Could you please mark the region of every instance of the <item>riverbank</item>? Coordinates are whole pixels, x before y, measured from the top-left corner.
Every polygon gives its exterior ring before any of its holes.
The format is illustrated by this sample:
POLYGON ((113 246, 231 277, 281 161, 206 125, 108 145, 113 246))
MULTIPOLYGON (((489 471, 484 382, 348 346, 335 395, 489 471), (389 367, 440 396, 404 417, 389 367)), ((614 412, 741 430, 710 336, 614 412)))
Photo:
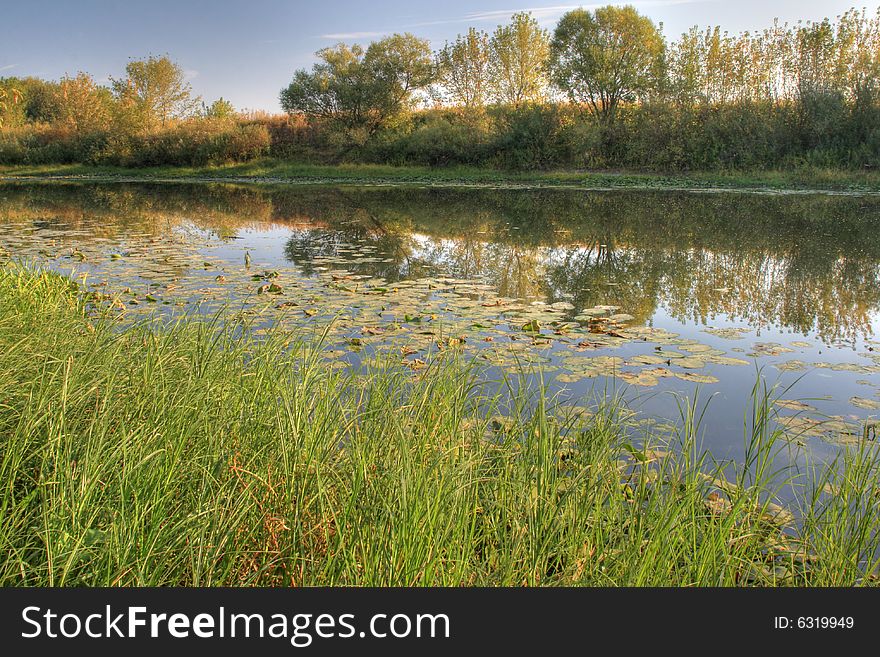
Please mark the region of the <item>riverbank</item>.
POLYGON ((873 500, 880 481, 873 449, 846 452, 839 468, 817 473, 816 487, 802 490, 803 507, 791 513, 772 503, 776 483, 768 477, 772 453, 783 445, 781 434, 770 429, 768 396, 755 395, 748 453, 752 471, 716 466, 692 449, 699 428, 689 422, 678 449, 632 443, 619 424, 624 410, 608 399, 593 414, 571 413, 540 390, 521 390, 509 404, 487 392, 470 364, 439 357, 417 372, 393 362, 373 362, 366 375, 330 366, 313 340, 281 331, 256 339, 245 325, 218 315, 212 322, 186 318, 171 326, 118 324, 119 304, 91 295, 59 275, 8 264, 0 268, 0 508, 1 585, 105 586, 126 585, 762 585, 845 585, 873 583, 880 513, 873 500))
POLYGON ((809 169, 793 171, 737 172, 729 173, 707 172, 672 175, 624 172, 551 171, 543 172, 517 172, 494 169, 463 167, 435 168, 423 167, 347 164, 333 166, 291 163, 283 160, 263 159, 248 163, 211 167, 171 167, 129 168, 72 164, 64 165, 0 166, 0 180, 52 180, 124 182, 217 182, 271 184, 398 184, 489 187, 603 189, 735 190, 761 192, 789 192, 880 193, 880 172, 809 169))

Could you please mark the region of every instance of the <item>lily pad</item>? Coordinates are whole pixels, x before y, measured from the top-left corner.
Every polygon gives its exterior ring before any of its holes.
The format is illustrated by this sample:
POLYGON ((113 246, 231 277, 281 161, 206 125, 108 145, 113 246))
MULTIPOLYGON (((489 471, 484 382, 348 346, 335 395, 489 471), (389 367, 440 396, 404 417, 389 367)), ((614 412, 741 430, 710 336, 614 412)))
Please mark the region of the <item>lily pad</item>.
POLYGON ((856 396, 852 396, 849 401, 850 404, 859 408, 869 410, 880 410, 880 401, 856 396))
POLYGON ((606 308, 594 307, 581 310, 579 317, 581 316, 589 318, 593 318, 600 317, 607 315, 609 311, 606 308))
POLYGON ((794 359, 794 360, 785 361, 780 363, 776 363, 774 366, 781 371, 793 371, 802 370, 808 367, 808 364, 802 361, 794 359))
POLYGON ((773 342, 763 343, 759 342, 752 345, 753 354, 749 355, 762 356, 777 356, 786 353, 790 353, 795 351, 778 343, 773 342))
POLYGON ((815 411, 817 408, 799 400, 781 399, 776 399, 774 404, 782 408, 800 411, 815 411))
POLYGON ((749 361, 742 359, 733 357, 716 355, 711 355, 702 357, 706 362, 726 366, 735 366, 750 365, 749 361))
POLYGON ((641 354, 632 357, 629 359, 628 364, 657 365, 666 364, 667 359, 655 354, 641 354))
POLYGON ((732 340, 739 340, 744 338, 752 329, 745 328, 725 327, 723 328, 707 328, 702 330, 705 332, 720 338, 732 340))
POLYGON ((694 372, 675 372, 674 376, 682 380, 702 384, 711 384, 716 383, 720 380, 718 378, 710 375, 699 374, 694 372))
POLYGON ((684 351, 686 351, 692 354, 701 354, 706 352, 710 352, 714 350, 712 346, 697 343, 693 344, 681 345, 680 348, 684 351))

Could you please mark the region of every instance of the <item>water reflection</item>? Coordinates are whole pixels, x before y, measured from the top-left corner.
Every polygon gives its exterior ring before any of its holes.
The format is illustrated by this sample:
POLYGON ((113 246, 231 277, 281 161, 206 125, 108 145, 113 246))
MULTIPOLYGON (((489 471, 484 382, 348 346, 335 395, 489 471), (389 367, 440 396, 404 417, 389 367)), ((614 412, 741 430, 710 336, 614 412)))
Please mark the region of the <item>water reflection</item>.
POLYGON ((579 308, 605 304, 618 305, 644 323, 660 311, 682 323, 712 324, 719 316, 757 328, 775 327, 817 336, 827 343, 853 343, 872 334, 872 318, 880 306, 880 199, 872 197, 813 195, 747 195, 730 193, 614 192, 406 188, 260 188, 226 185, 52 185, 4 185, 0 190, 0 216, 4 222, 29 222, 34 235, 73 230, 81 240, 108 239, 134 233, 160 235, 185 221, 230 241, 246 231, 283 227, 287 234, 283 255, 307 274, 314 272, 316 256, 346 257, 348 270, 393 281, 439 274, 488 281, 504 296, 572 303, 579 308))

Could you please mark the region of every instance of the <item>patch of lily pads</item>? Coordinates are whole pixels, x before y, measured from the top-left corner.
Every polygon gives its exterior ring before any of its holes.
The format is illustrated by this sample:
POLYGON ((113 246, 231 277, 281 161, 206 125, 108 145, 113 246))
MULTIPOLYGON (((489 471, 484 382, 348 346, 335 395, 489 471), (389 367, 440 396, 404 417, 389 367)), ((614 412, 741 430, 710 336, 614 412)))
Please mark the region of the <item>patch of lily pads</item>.
POLYGON ((717 337, 729 340, 737 340, 744 339, 746 335, 751 332, 751 329, 744 327, 710 327, 702 329, 704 332, 717 337))
MULTIPOLYGON (((122 321, 195 313, 205 315, 221 312, 250 324, 258 336, 274 328, 302 330, 311 326, 325 345, 321 355, 332 368, 356 367, 364 359, 376 355, 395 359, 418 374, 436 358, 465 353, 492 367, 513 372, 538 368, 563 388, 596 378, 614 379, 627 385, 651 388, 666 383, 705 385, 717 384, 724 368, 751 364, 756 358, 777 357, 814 346, 809 342, 755 342, 749 348, 733 347, 730 352, 660 327, 639 325, 634 315, 617 305, 598 305, 580 309, 565 300, 546 303, 502 296, 493 285, 467 278, 439 276, 389 280, 361 266, 388 261, 370 245, 338 244, 335 253, 313 256, 307 269, 292 263, 269 264, 192 225, 183 224, 164 234, 130 233, 98 240, 85 229, 37 231, 27 223, 0 222, 0 257, 17 257, 73 275, 88 289, 92 302, 112 307, 122 321)), ((836 431, 843 436, 858 436, 859 427, 839 416, 825 421, 808 415, 817 409, 793 400, 777 400, 776 406, 799 414, 779 417, 780 424, 794 434, 827 438, 836 431)), ((797 358, 773 363, 782 371, 822 368, 871 375, 880 373, 880 352, 860 354, 873 363, 807 363, 797 358)), ((751 328, 708 327, 703 332, 722 340, 745 340, 751 328)), ((880 401, 861 396, 849 399, 850 404, 862 410, 880 410, 880 401)))
POLYGON ((803 414, 777 415, 775 421, 784 428, 786 437, 796 441, 802 438, 818 438, 831 443, 842 445, 853 445, 867 443, 872 445, 876 444, 876 438, 877 424, 871 420, 861 423, 852 422, 839 415, 819 417, 803 414))

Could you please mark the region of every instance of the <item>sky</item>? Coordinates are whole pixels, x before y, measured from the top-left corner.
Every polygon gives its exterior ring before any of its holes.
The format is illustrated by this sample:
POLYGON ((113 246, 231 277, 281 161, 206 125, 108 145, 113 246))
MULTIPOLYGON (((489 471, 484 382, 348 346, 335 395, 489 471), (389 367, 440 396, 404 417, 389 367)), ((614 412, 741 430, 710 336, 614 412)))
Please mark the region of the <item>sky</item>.
POLYGON ((579 6, 588 9, 607 4, 630 4, 662 26, 665 35, 672 39, 693 26, 719 25, 731 32, 769 27, 774 17, 790 22, 834 17, 854 5, 876 12, 880 0, 636 0, 579 5, 569 0, 452 0, 424 2, 413 0, 237 0, 152 0, 145 2, 118 0, 29 0, 25 2, 0 0, 0 76, 35 76, 53 80, 85 70, 102 83, 123 75, 128 60, 167 54, 182 67, 195 92, 209 102, 223 96, 239 110, 280 111, 277 94, 289 83, 295 70, 312 66, 315 51, 340 41, 365 43, 395 32, 409 32, 429 40, 435 50, 472 26, 490 32, 517 11, 530 11, 541 24, 551 30, 561 15, 579 6))

